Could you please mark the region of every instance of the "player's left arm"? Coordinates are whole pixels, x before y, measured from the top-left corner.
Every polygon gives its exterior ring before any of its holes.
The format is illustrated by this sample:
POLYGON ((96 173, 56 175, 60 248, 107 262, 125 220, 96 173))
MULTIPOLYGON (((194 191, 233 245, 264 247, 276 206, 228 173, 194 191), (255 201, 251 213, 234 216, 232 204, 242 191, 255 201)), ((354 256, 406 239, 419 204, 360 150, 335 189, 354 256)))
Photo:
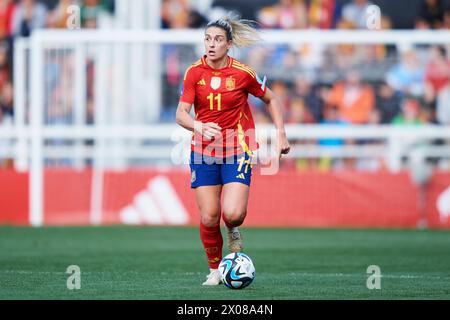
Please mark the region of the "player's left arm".
POLYGON ((260 97, 266 104, 272 119, 277 130, 278 142, 278 150, 279 158, 283 154, 289 153, 290 149, 290 145, 287 138, 282 115, 281 106, 279 101, 275 94, 267 87, 263 96, 260 97))

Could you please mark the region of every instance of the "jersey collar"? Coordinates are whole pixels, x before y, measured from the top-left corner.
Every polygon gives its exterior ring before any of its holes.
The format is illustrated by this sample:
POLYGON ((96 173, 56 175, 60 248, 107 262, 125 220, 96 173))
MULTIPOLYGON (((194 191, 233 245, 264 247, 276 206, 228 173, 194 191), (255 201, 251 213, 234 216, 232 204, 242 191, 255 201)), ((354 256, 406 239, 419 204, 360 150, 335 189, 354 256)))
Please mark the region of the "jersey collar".
POLYGON ((206 55, 203 55, 201 59, 202 63, 203 66, 210 69, 215 70, 222 70, 228 68, 230 68, 232 64, 234 59, 232 57, 228 56, 229 61, 228 62, 227 66, 223 68, 219 69, 214 69, 206 63, 206 55))

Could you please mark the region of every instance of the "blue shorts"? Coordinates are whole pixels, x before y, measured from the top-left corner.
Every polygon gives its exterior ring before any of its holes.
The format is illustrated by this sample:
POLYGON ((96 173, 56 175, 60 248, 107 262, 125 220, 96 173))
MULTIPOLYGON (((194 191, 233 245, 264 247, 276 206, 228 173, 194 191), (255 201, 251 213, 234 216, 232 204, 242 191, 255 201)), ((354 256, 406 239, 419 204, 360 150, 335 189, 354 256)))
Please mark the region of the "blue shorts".
POLYGON ((233 182, 238 182, 250 186, 252 170, 253 153, 244 153, 226 158, 215 158, 206 156, 202 156, 202 154, 191 151, 190 161, 191 177, 191 188, 194 188, 202 186, 222 185, 233 182))

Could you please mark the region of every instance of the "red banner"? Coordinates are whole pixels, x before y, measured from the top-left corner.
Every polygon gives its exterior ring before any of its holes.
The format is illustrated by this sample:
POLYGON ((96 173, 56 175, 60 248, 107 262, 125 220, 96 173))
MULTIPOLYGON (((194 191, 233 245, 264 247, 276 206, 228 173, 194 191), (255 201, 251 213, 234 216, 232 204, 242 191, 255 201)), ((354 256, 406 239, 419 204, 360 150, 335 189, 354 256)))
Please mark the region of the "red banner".
POLYGON ((18 173, 11 170, 0 170, 0 224, 15 225, 27 225, 29 220, 28 215, 29 210, 28 187, 28 174, 18 173))
POLYGON ((440 172, 442 173, 435 173, 429 182, 426 189, 426 194, 425 207, 428 225, 433 228, 450 228, 450 173, 440 172))
MULTIPOLYGON (((434 228, 450 227, 450 173, 435 172, 422 195, 420 189, 412 183, 408 173, 393 174, 385 172, 372 173, 362 172, 300 172, 282 170, 276 175, 271 176, 254 174, 245 226, 321 227, 416 227, 423 222, 434 228), (426 202, 421 205, 421 198, 426 202)), ((99 214, 102 224, 194 225, 198 224, 199 216, 194 193, 189 186, 189 173, 184 170, 133 169, 119 172, 109 171, 104 173, 101 180, 95 180, 91 170, 49 169, 45 172, 44 225, 86 225, 91 223, 92 216, 99 214), (96 206, 101 206, 97 212, 96 206), (96 184, 101 188, 95 189, 96 184)), ((0 171, 0 224, 28 225, 28 175, 9 171, 0 171)))

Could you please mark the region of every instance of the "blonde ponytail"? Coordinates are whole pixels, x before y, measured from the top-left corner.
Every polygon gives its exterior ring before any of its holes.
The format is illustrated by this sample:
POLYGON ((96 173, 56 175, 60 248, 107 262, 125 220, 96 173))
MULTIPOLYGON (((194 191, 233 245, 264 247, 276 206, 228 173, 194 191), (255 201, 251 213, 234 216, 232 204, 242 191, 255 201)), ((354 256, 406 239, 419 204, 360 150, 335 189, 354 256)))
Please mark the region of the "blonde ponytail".
POLYGON ((254 21, 242 19, 238 20, 234 20, 228 17, 224 19, 229 22, 232 28, 233 43, 238 47, 248 47, 262 40, 258 32, 253 26, 255 22, 254 21))
POLYGON ((234 45, 238 47, 248 47, 262 40, 258 32, 254 27, 255 24, 258 24, 255 21, 243 19, 239 19, 237 15, 230 13, 225 17, 221 19, 215 21, 211 21, 206 27, 207 28, 215 26, 215 27, 219 27, 225 30, 227 34, 228 40, 232 40, 234 45))

